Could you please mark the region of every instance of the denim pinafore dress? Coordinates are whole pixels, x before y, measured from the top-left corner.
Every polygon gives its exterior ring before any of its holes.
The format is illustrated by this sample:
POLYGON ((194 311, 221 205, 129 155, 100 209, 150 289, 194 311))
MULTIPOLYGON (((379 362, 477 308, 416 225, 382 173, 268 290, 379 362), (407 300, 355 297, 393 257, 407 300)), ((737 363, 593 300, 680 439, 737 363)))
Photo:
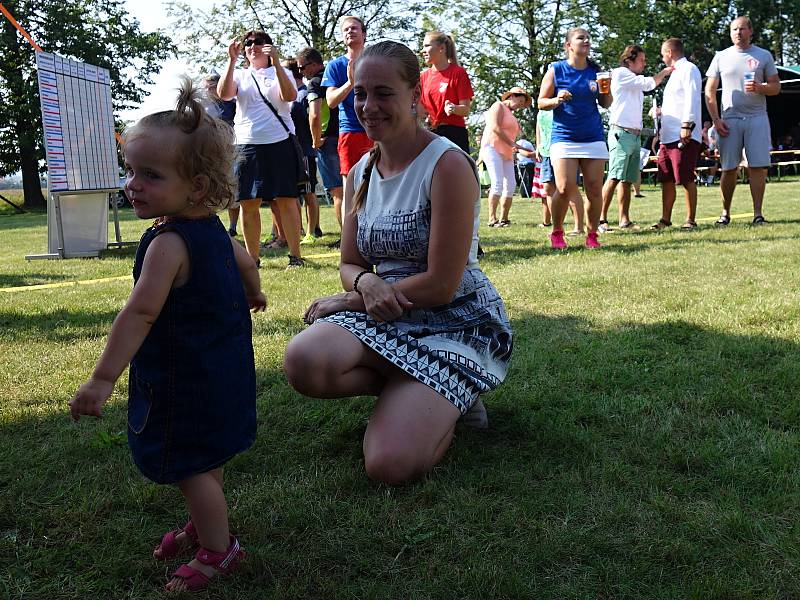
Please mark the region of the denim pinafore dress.
POLYGON ((131 363, 129 374, 128 439, 134 462, 146 477, 157 483, 173 483, 218 467, 253 444, 256 431, 255 374, 250 313, 228 233, 216 215, 200 220, 176 220, 150 227, 143 235, 137 251, 133 273, 135 282, 139 278, 147 249, 156 236, 167 231, 178 233, 187 246, 190 262, 190 277, 183 286, 171 290, 161 312, 131 363))

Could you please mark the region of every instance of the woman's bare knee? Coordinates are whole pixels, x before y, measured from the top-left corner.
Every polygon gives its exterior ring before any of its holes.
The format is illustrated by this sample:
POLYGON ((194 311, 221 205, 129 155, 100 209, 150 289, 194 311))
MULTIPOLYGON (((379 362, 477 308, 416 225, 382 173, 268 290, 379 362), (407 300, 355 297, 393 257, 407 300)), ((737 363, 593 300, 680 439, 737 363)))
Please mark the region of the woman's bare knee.
POLYGON ((379 443, 365 444, 364 451, 365 470, 369 478, 377 482, 395 486, 411 482, 420 478, 430 469, 430 465, 423 462, 417 454, 411 449, 385 442, 379 443))
POLYGON ((292 339, 287 346, 284 355, 283 369, 288 382, 296 391, 309 396, 316 396, 324 384, 320 376, 328 372, 330 368, 327 359, 327 352, 320 350, 320 345, 314 342, 313 336, 306 335, 311 330, 306 330, 292 339))

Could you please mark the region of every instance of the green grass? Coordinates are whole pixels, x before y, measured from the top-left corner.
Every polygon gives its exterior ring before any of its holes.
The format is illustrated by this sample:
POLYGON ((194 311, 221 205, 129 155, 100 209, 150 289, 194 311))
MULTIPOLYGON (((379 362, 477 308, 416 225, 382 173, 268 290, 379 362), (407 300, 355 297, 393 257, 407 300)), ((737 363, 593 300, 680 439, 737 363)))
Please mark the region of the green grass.
MULTIPOLYGON (((204 598, 664 598, 800 598, 800 406, 797 383, 800 378, 800 182, 769 183, 764 212, 773 224, 753 228, 745 217, 720 230, 703 220, 699 231, 607 233, 600 251, 584 251, 575 237, 567 253, 548 250, 537 204, 517 200, 508 230, 482 230, 483 267, 505 298, 515 335, 514 357, 506 384, 486 398, 492 428, 482 432, 459 429, 448 455, 426 480, 396 490, 368 482, 362 467, 361 442, 373 399, 321 401, 300 397, 287 386, 280 370, 284 345, 302 328, 301 315, 313 297, 337 290, 336 257, 311 258, 307 269, 284 273, 285 255, 272 254, 261 271, 271 307, 253 318, 258 385, 259 435, 255 446, 228 465, 227 480, 232 525, 250 554, 244 570, 204 598)), ((149 557, 161 534, 185 518, 178 490, 145 482, 132 464, 125 443, 125 381, 120 382, 102 420, 69 421, 66 402, 92 370, 112 321, 131 289, 128 281, 0 293, 0 598, 157 598, 171 568, 149 557)), ((0 211, 0 288, 113 277, 131 273, 132 250, 110 251, 100 260, 25 261, 24 255, 45 250, 45 217, 0 211)), ((633 218, 646 226, 659 218, 658 190, 645 187, 646 198, 634 204, 633 218)), ((701 189, 699 219, 718 216, 718 188, 701 189)), ((146 225, 123 210, 123 237, 135 240, 146 225)), ((747 190, 739 186, 733 214, 751 212, 747 190)), ((332 209, 323 207, 323 230, 334 231, 332 209)), ((674 221, 682 222, 683 208, 679 200, 674 221)), ((309 254, 331 253, 316 247, 309 254)))

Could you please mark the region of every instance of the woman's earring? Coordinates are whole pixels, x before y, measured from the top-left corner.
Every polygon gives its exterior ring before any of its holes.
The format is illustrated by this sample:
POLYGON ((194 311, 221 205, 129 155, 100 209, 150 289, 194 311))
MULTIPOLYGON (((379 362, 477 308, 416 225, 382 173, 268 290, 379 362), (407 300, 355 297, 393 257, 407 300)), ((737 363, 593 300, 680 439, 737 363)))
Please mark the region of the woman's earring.
POLYGON ((416 103, 412 103, 411 112, 412 116, 416 118, 418 114, 417 111, 416 103))

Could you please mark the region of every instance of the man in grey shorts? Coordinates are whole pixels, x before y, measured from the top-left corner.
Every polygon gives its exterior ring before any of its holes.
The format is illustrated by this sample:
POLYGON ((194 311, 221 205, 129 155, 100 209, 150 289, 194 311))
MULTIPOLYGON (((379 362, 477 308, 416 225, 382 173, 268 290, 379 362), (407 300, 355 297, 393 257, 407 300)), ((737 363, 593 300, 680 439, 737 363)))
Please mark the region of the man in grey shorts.
POLYGON ((715 224, 723 226, 730 222, 730 210, 737 179, 737 170, 745 150, 754 213, 753 224, 762 224, 768 222, 763 218, 762 206, 768 168, 770 164, 770 128, 766 106, 766 97, 780 94, 780 80, 771 52, 751 44, 753 32, 751 20, 746 16, 739 16, 730 24, 730 34, 733 46, 716 53, 706 74, 705 98, 707 107, 717 133, 722 172, 720 181, 723 204, 722 214, 715 224), (716 96, 721 79, 722 86, 722 113, 720 114, 716 96))

